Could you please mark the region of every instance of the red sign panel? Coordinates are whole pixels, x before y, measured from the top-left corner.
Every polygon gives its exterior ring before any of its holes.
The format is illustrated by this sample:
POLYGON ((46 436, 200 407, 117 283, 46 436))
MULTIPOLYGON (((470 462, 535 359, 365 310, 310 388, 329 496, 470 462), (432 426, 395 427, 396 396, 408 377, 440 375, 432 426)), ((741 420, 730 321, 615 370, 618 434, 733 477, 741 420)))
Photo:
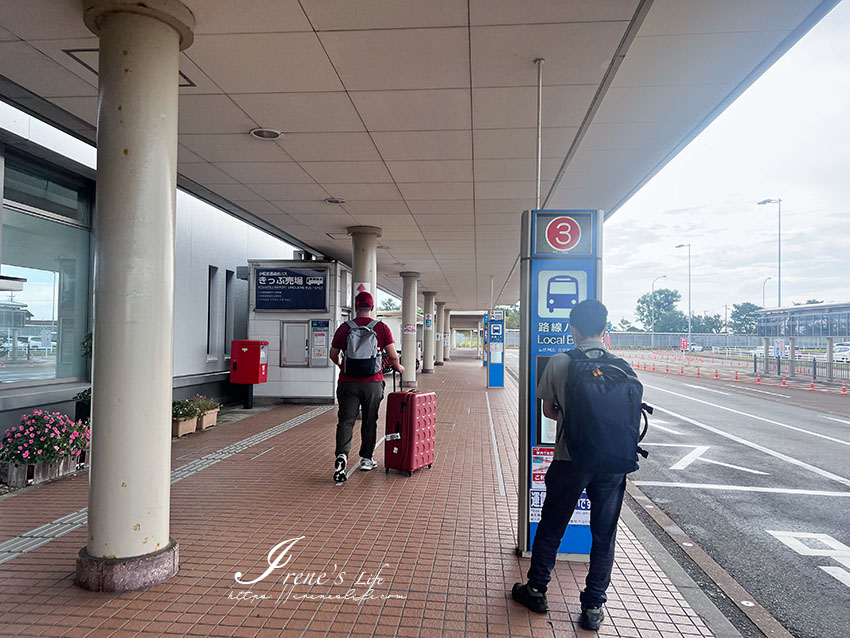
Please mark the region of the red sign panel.
POLYGON ((683 351, 687 351, 688 349, 688 339, 686 338, 681 338, 680 341, 680 350, 683 351))
POLYGON ((581 238, 581 228, 578 222, 571 217, 567 216, 553 218, 546 227, 546 239, 548 244, 555 250, 559 252, 566 252, 577 246, 581 238))

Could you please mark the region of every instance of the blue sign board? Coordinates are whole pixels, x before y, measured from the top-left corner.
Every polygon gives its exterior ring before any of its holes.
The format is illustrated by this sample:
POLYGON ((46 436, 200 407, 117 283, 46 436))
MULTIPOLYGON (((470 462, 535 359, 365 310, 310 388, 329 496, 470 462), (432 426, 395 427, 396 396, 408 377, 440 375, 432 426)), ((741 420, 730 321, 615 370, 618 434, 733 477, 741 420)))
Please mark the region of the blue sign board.
MULTIPOLYGON (((542 413, 542 403, 536 396, 537 385, 550 358, 575 347, 570 330, 570 314, 573 306, 586 299, 600 297, 601 212, 594 210, 569 210, 565 211, 525 211, 523 219, 523 243, 521 271, 521 309, 523 313, 522 374, 525 384, 520 388, 521 446, 524 459, 520 490, 520 549, 525 553, 531 551, 545 496, 545 473, 554 457, 558 425, 542 413)), ((559 554, 577 557, 589 554, 591 542, 589 523, 590 502, 584 494, 579 502, 559 548, 559 554)))
POLYGON ((490 315, 488 326, 487 367, 488 365, 488 387, 493 388, 504 387, 504 310, 494 310, 490 315))
POLYGON ((327 311, 327 293, 328 271, 324 269, 296 268, 257 268, 255 274, 255 310, 327 311))

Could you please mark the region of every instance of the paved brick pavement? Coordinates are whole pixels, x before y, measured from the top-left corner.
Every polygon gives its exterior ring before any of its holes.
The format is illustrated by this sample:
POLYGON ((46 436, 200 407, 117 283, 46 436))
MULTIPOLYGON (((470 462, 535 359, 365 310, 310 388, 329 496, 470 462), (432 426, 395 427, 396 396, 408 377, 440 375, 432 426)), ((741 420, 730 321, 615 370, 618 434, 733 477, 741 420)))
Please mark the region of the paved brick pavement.
MULTIPOLYGON (((172 485, 172 534, 180 543, 181 572, 170 581, 144 591, 114 595, 85 592, 73 587, 74 557, 86 540, 85 525, 0 565, 0 635, 31 636, 385 636, 590 636, 577 627, 580 592, 587 566, 579 563, 558 563, 550 591, 550 615, 535 615, 510 600, 511 583, 523 579, 529 561, 516 557, 517 457, 517 387, 509 376, 507 388, 485 391, 485 374, 480 362, 459 352, 434 375, 421 375, 421 386, 438 391, 437 457, 433 468, 419 471, 410 478, 398 473, 355 471, 342 487, 331 482, 335 411, 328 411, 228 457, 172 485), (269 551, 278 544, 281 567, 259 583, 240 585, 233 578, 238 571, 243 581, 257 579, 268 567, 269 551), (498 459, 491 443, 490 416, 496 433, 498 459), (501 464, 505 495, 501 495, 496 462, 501 464)), ((710 636, 710 632, 628 529, 621 524, 607 618, 598 635, 655 637, 710 636)), ((0 498, 0 542, 85 507, 87 475, 81 474, 0 498)), ((284 406, 174 442, 172 457, 174 469, 309 412, 310 406, 284 406)), ((383 455, 380 445, 375 459, 380 463, 383 455)))

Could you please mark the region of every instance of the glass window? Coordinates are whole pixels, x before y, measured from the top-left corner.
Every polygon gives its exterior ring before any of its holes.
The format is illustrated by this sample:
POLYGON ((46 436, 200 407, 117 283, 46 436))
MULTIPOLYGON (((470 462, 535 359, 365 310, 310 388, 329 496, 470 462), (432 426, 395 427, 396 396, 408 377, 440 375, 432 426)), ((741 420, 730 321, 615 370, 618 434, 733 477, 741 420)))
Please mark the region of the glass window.
POLYGON ((19 159, 14 155, 6 155, 3 198, 37 209, 64 216, 84 225, 89 225, 92 190, 89 181, 70 176, 40 165, 19 159))
POLYGON ((2 214, 2 274, 27 279, 21 292, 0 292, 0 360, 4 365, 0 370, 0 383, 5 383, 85 376, 85 362, 80 355, 80 343, 88 331, 89 283, 89 231, 9 209, 4 207, 2 214))

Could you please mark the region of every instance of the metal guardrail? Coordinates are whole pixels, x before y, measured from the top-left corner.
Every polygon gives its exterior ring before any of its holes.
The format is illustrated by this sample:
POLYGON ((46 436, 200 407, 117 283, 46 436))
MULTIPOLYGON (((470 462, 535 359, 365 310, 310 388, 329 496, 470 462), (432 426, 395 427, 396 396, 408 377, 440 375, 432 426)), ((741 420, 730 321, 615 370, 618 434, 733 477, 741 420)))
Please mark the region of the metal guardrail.
POLYGON ((793 360, 786 358, 753 356, 754 372, 759 374, 792 377, 796 376, 824 381, 850 381, 850 363, 836 362, 829 363, 822 356, 803 356, 793 360))

